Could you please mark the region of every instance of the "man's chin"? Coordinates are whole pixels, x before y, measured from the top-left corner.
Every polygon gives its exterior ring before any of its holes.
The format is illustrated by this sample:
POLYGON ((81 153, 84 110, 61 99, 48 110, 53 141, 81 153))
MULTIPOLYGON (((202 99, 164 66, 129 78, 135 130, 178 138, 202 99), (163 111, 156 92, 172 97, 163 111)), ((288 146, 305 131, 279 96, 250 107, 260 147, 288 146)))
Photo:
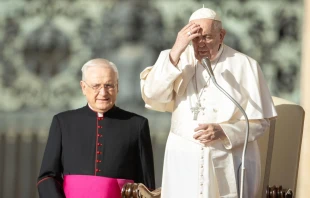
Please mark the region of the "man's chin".
POLYGON ((112 108, 113 104, 112 106, 109 102, 109 104, 98 104, 96 105, 98 109, 99 109, 105 112, 106 111, 107 111, 112 108))
POLYGON ((211 55, 208 53, 199 53, 200 60, 203 58, 208 57, 210 60, 211 55))
POLYGON ((204 56, 200 54, 195 56, 198 61, 201 62, 202 58, 207 57, 211 57, 208 55, 204 55, 204 56))
POLYGON ((200 63, 202 58, 199 56, 199 55, 195 54, 195 57, 200 63))

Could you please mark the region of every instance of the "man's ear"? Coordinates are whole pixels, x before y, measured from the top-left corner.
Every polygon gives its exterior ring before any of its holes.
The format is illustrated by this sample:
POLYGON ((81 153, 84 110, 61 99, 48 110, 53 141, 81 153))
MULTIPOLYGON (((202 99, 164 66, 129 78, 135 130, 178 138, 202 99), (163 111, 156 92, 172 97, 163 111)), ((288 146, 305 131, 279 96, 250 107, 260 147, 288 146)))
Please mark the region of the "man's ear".
POLYGON ((87 94, 85 93, 86 91, 86 86, 84 82, 82 81, 80 81, 80 85, 84 96, 85 95, 87 94))
POLYGON ((224 39, 224 38, 226 34, 226 30, 224 29, 222 29, 220 33, 220 38, 222 44, 224 39))

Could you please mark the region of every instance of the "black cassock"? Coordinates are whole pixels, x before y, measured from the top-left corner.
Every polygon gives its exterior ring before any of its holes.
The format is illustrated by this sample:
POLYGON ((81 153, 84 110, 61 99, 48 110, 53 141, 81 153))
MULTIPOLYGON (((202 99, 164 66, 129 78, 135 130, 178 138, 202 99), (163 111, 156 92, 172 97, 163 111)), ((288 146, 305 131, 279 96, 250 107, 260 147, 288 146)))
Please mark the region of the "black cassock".
POLYGON ((40 197, 45 198, 65 197, 63 187, 63 177, 67 175, 88 175, 115 178, 130 179, 137 183, 143 183, 150 188, 154 190, 155 186, 153 156, 148 120, 141 116, 121 109, 115 106, 103 115, 103 117, 99 117, 97 112, 92 111, 87 104, 85 107, 76 110, 72 110, 57 114, 53 118, 43 158, 37 185, 40 197))

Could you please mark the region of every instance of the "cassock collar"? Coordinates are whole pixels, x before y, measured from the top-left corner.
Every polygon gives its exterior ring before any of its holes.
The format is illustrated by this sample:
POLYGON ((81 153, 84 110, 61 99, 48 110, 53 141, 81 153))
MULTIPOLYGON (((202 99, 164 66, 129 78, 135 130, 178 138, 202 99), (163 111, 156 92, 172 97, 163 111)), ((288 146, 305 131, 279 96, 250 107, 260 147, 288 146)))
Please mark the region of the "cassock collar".
POLYGON ((85 107, 85 108, 87 111, 88 115, 90 115, 92 117, 109 117, 111 116, 117 111, 118 107, 114 105, 113 106, 111 109, 104 113, 103 114, 95 111, 89 106, 89 105, 88 103, 85 107))
POLYGON ((220 57, 222 53, 224 48, 224 44, 222 43, 219 50, 218 51, 217 55, 216 56, 211 62, 212 63, 218 62, 218 60, 220 57))
MULTIPOLYGON (((218 52, 216 56, 213 60, 210 60, 211 64, 213 64, 217 62, 218 62, 218 60, 220 57, 224 49, 224 43, 222 43, 219 48, 218 52)), ((196 58, 195 59, 195 65, 200 64, 196 58)))

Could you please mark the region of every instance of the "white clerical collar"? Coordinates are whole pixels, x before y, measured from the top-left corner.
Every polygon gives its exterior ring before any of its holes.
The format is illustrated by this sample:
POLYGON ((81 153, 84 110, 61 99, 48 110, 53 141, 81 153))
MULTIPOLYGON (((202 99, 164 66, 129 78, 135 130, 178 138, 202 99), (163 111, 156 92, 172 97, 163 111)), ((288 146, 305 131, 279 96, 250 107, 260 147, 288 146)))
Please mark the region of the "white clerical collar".
POLYGON ((88 104, 89 108, 95 112, 97 113, 97 117, 103 117, 103 113, 99 112, 97 112, 91 107, 89 103, 88 104))
POLYGON ((222 54, 223 48, 224 48, 224 44, 222 43, 218 52, 216 56, 213 60, 210 60, 210 61, 212 64, 218 61, 216 60, 219 59, 221 54, 222 54))

